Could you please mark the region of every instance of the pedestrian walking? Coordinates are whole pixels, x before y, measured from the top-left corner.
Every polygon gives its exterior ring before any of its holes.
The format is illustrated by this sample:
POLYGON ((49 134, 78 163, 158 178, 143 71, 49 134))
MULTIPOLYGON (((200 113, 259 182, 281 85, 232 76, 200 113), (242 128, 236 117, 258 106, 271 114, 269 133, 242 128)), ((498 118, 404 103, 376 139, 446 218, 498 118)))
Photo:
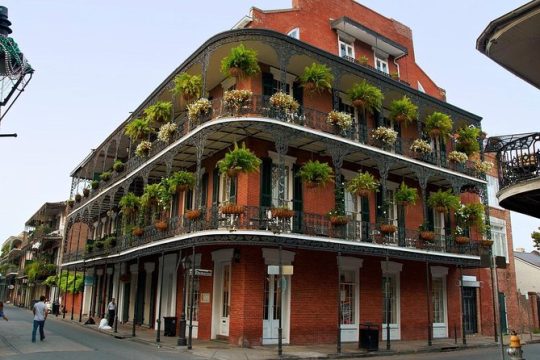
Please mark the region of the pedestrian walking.
POLYGON ((4 311, 4 306, 2 301, 0 301, 0 317, 4 319, 6 321, 10 320, 5 316, 4 311))
POLYGON ((44 301, 45 301, 46 297, 44 296, 40 296, 40 301, 35 303, 33 309, 34 318, 33 325, 32 338, 32 342, 35 343, 36 341, 36 332, 39 326, 40 337, 41 342, 45 339, 44 330, 44 325, 48 314, 48 310, 46 305, 44 301))
POLYGON ((113 327, 115 317, 116 309, 115 299, 113 298, 111 298, 111 300, 108 305, 108 322, 109 326, 113 327))

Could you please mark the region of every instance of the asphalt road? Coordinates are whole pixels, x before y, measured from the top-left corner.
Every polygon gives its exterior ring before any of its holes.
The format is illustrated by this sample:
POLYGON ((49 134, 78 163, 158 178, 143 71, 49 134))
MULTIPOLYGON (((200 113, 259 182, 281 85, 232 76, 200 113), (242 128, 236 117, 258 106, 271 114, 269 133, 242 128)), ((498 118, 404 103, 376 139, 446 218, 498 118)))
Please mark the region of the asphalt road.
POLYGON ((0 320, 0 359, 15 359, 19 360, 28 359, 53 360, 74 359, 78 360, 95 359, 104 360, 112 359, 117 360, 128 359, 132 360, 140 359, 149 360, 158 359, 193 360, 202 358, 174 349, 159 348, 145 344, 141 344, 128 339, 117 339, 105 334, 50 317, 45 324, 45 340, 40 343, 38 334, 36 343, 31 343, 32 322, 33 318, 31 313, 27 310, 6 306, 5 311, 10 321, 0 320))

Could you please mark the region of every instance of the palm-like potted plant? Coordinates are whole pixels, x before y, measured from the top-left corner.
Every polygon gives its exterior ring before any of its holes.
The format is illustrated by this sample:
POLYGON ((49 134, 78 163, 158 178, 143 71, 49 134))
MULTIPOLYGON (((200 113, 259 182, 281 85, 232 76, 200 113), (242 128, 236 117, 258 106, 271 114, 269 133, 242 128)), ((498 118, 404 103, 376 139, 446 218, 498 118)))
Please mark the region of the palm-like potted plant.
POLYGON ((485 210, 483 203, 470 203, 468 204, 464 204, 463 207, 462 212, 466 222, 469 225, 475 224, 477 225, 482 224, 484 220, 485 210))
POLYGON ((172 103, 169 101, 158 101, 152 105, 148 106, 144 111, 145 117, 149 120, 150 124, 160 124, 165 122, 171 119, 172 115, 172 103))
POLYGON ((232 48, 228 56, 222 59, 221 64, 221 72, 226 76, 241 78, 242 77, 249 76, 248 77, 260 72, 260 68, 258 64, 257 53, 255 50, 247 48, 242 44, 241 44, 236 47, 232 48))
POLYGON ((109 171, 105 171, 100 174, 100 180, 105 182, 110 180, 112 176, 112 173, 109 171))
POLYGON ((322 163, 317 160, 316 161, 308 160, 300 169, 298 175, 308 187, 312 188, 325 186, 327 183, 332 181, 333 175, 333 171, 331 167, 326 163, 322 163))
POLYGON ((120 173, 124 171, 125 167, 125 165, 121 160, 117 159, 114 163, 113 165, 113 169, 116 173, 120 173))
MULTIPOLYGON (((136 218, 141 205, 140 201, 140 197, 131 192, 129 192, 122 196, 119 202, 119 206, 122 214, 122 220, 124 232, 125 234, 127 231, 129 226, 135 223, 136 218)), ((134 227, 132 230, 133 235, 140 236, 142 235, 142 231, 139 235, 134 227)))
POLYGON ((367 172, 361 172, 352 179, 346 184, 347 191, 358 196, 366 197, 372 192, 376 191, 379 187, 379 183, 371 173, 367 172))
POLYGON ((196 179, 195 178, 195 174, 192 172, 181 170, 183 171, 178 171, 173 173, 170 177, 165 180, 170 192, 173 193, 185 191, 194 187, 196 179))
POLYGON ((458 196, 452 194, 450 189, 446 191, 442 191, 440 188, 437 192, 430 194, 427 201, 428 206, 432 208, 441 213, 446 213, 451 210, 455 210, 459 208, 461 204, 460 199, 458 196))
POLYGON ((126 125, 125 134, 133 141, 140 141, 146 139, 152 131, 152 129, 150 125, 150 121, 146 118, 136 118, 126 125))
POLYGON ((174 87, 172 90, 173 94, 177 95, 181 94, 186 101, 190 101, 192 99, 199 98, 201 95, 202 83, 202 79, 201 75, 191 75, 186 72, 182 72, 174 78, 174 87))
POLYGON ((364 80, 354 85, 349 91, 348 94, 355 107, 363 109, 371 114, 375 110, 380 110, 382 106, 382 102, 384 97, 380 89, 368 83, 368 82, 364 80))
POLYGON ((240 148, 237 143, 234 143, 234 148, 228 152, 222 160, 218 161, 218 166, 220 173, 226 173, 230 177, 235 177, 240 172, 249 173, 258 171, 262 161, 252 152, 248 149, 244 142, 240 148))
POLYGON ((396 201, 404 206, 414 205, 416 202, 418 198, 418 192, 416 188, 408 187, 403 181, 397 190, 396 189, 395 195, 395 199, 396 201))
POLYGON ((305 67, 303 74, 300 77, 300 81, 305 90, 311 93, 316 92, 320 93, 320 92, 331 89, 334 77, 329 68, 325 64, 312 63, 312 65, 305 67))
POLYGON ((395 121, 407 125, 418 117, 418 107, 414 104, 411 101, 407 96, 403 96, 401 99, 397 99, 392 101, 390 105, 390 117, 395 121))
POLYGON ((425 122, 425 128, 429 135, 433 138, 438 138, 440 137, 444 138, 448 137, 452 130, 453 122, 450 116, 446 114, 439 112, 434 112, 427 116, 425 122))

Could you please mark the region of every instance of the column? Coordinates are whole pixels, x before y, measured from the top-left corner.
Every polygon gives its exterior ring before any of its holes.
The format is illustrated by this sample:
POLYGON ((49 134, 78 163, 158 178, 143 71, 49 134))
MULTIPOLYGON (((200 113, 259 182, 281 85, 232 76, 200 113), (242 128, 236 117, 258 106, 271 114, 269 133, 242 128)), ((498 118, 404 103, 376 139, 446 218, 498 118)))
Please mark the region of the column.
POLYGON ((151 292, 152 280, 152 274, 155 269, 155 262, 145 262, 144 265, 144 269, 146 273, 145 298, 144 302, 145 306, 143 314, 144 318, 149 326, 152 326, 151 319, 152 321, 152 314, 150 313, 151 307, 151 303, 153 299, 151 298, 152 290, 151 292))

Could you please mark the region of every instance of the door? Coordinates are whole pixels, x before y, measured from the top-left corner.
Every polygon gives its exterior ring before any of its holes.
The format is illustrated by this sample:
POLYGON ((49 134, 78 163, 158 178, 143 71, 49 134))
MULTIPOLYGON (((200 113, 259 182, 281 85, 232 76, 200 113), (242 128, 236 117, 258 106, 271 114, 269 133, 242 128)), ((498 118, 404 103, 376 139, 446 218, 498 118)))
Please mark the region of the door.
POLYGON ((433 314, 433 338, 446 338, 448 335, 447 326, 446 293, 446 282, 444 278, 440 277, 433 277, 432 280, 432 292, 433 314))
POLYGON ((229 263, 221 263, 220 279, 219 290, 219 317, 218 336, 229 336, 230 294, 231 265, 229 261, 229 263))
POLYGON ((130 284, 129 282, 125 282, 123 288, 124 288, 123 295, 123 302, 122 317, 122 321, 126 323, 129 319, 130 296, 131 291, 130 284))
POLYGON ((477 307, 476 288, 472 287, 463 287, 463 308, 464 324, 465 334, 474 334, 478 332, 477 325, 477 307))
POLYGON ((508 333, 507 320, 506 303, 505 294, 501 292, 500 291, 498 295, 499 307, 499 311, 502 333, 508 333))
POLYGON ((341 340, 344 342, 352 342, 358 340, 358 322, 359 317, 358 286, 357 284, 358 274, 357 270, 347 269, 340 271, 340 304, 341 310, 340 318, 341 340))
POLYGON ((280 286, 279 281, 279 276, 275 275, 267 275, 265 280, 264 297, 263 322, 263 344, 277 344, 279 339, 278 332, 280 314, 282 317, 282 343, 288 343, 287 328, 288 330, 288 315, 290 287, 290 276, 283 276, 283 286, 280 286))
POLYGON ((399 301, 399 279, 397 274, 387 274, 383 276, 383 282, 382 286, 383 294, 383 323, 381 328, 382 334, 382 340, 386 340, 388 332, 390 333, 390 340, 400 340, 400 329, 399 322, 400 318, 399 301))

